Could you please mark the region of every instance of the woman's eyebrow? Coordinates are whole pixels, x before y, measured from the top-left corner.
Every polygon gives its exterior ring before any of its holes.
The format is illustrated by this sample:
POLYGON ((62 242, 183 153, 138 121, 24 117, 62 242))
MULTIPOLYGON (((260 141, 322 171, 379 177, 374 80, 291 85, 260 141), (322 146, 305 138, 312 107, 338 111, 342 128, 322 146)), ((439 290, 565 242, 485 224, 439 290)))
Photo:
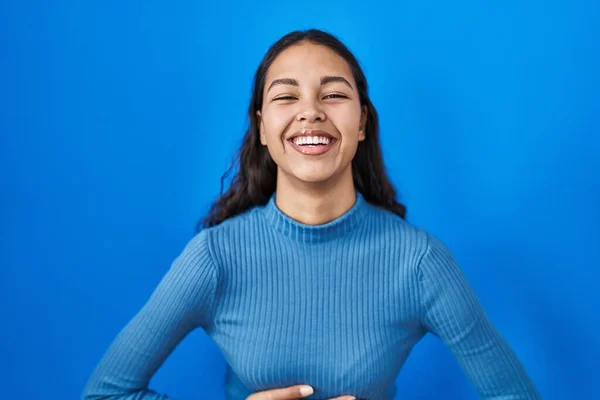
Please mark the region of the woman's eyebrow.
POLYGON ((290 78, 281 78, 279 79, 275 79, 270 85, 267 91, 267 94, 271 89, 271 88, 277 85, 286 85, 299 86, 298 82, 296 79, 290 78))
MULTIPOLYGON (((347 79, 341 76, 322 76, 320 82, 321 86, 323 86, 330 83, 339 82, 346 84, 350 89, 355 90, 347 79)), ((271 88, 277 85, 289 85, 298 87, 299 85, 297 80, 292 78, 280 78, 274 80, 269 86, 267 93, 271 90, 271 88)))
POLYGON ((354 89, 348 80, 341 76, 323 76, 325 77, 321 77, 321 86, 328 84, 328 83, 339 82, 346 84, 350 89, 354 90, 354 89))

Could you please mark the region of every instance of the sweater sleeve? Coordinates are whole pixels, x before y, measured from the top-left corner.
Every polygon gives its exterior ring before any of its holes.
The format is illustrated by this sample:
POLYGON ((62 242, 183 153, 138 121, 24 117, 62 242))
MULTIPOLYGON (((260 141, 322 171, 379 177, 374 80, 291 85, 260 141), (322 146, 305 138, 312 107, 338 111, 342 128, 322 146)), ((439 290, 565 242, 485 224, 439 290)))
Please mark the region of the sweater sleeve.
POLYGON ((149 381, 168 356, 186 335, 197 327, 206 328, 211 322, 215 301, 217 281, 217 272, 209 251, 206 231, 202 231, 192 238, 174 261, 144 305, 139 311, 118 334, 106 351, 93 372, 82 393, 82 400, 167 400, 172 398, 148 388, 149 381))
POLYGON ((503 400, 540 399, 540 395, 525 370, 522 364, 506 342, 487 317, 471 286, 459 267, 450 251, 443 242, 427 232, 427 247, 418 265, 421 308, 421 321, 426 330, 441 339, 454 355, 482 399, 503 400))

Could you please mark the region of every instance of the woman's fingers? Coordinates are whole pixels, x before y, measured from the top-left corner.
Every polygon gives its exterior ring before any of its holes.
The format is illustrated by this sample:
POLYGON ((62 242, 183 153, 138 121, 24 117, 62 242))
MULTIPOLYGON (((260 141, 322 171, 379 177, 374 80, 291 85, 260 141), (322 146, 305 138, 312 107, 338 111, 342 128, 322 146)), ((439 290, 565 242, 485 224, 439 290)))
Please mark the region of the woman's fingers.
POLYGON ((314 391, 311 386, 303 385, 295 385, 289 387, 269 390, 265 391, 257 392, 246 398, 246 400, 293 400, 305 397, 311 395, 314 391))
MULTIPOLYGON (((314 391, 309 385, 296 385, 288 387, 257 392, 246 398, 246 400, 294 400, 311 395, 314 391)), ((328 400, 357 400, 354 396, 345 395, 334 398, 328 400)))

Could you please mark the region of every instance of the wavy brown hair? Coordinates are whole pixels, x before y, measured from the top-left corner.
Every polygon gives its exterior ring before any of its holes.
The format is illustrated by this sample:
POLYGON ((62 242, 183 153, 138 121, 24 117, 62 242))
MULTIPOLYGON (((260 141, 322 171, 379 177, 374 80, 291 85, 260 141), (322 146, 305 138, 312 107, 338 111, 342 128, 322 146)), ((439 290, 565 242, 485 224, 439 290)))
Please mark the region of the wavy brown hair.
POLYGON ((256 111, 261 110, 266 73, 274 60, 282 51, 293 45, 308 42, 326 46, 344 58, 350 67, 358 89, 360 104, 367 107, 367 120, 365 130, 365 139, 359 142, 357 150, 352 162, 352 170, 354 185, 367 202, 388 210, 406 220, 406 207, 397 201, 395 188, 387 177, 380 147, 378 113, 369 98, 366 78, 356 58, 342 42, 334 36, 321 30, 311 29, 310 30, 289 32, 270 47, 259 65, 254 77, 252 95, 248 111, 249 125, 240 148, 237 152, 231 165, 221 179, 220 197, 213 203, 206 217, 197 223, 196 230, 217 225, 227 219, 242 213, 255 206, 265 205, 273 194, 276 188, 277 167, 270 155, 267 148, 260 143, 256 111), (237 165, 237 171, 225 193, 223 193, 224 182, 237 165))

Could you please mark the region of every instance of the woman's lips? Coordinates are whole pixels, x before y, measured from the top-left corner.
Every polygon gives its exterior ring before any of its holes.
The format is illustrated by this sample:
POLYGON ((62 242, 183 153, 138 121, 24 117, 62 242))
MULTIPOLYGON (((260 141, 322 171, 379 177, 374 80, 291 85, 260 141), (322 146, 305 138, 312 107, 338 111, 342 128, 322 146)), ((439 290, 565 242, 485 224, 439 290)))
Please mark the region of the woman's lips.
POLYGON ((312 145, 299 145, 295 144, 292 140, 288 140, 288 143, 297 151, 302 154, 307 155, 320 155, 325 153, 331 149, 337 140, 335 139, 331 139, 329 144, 325 145, 324 144, 312 145))

